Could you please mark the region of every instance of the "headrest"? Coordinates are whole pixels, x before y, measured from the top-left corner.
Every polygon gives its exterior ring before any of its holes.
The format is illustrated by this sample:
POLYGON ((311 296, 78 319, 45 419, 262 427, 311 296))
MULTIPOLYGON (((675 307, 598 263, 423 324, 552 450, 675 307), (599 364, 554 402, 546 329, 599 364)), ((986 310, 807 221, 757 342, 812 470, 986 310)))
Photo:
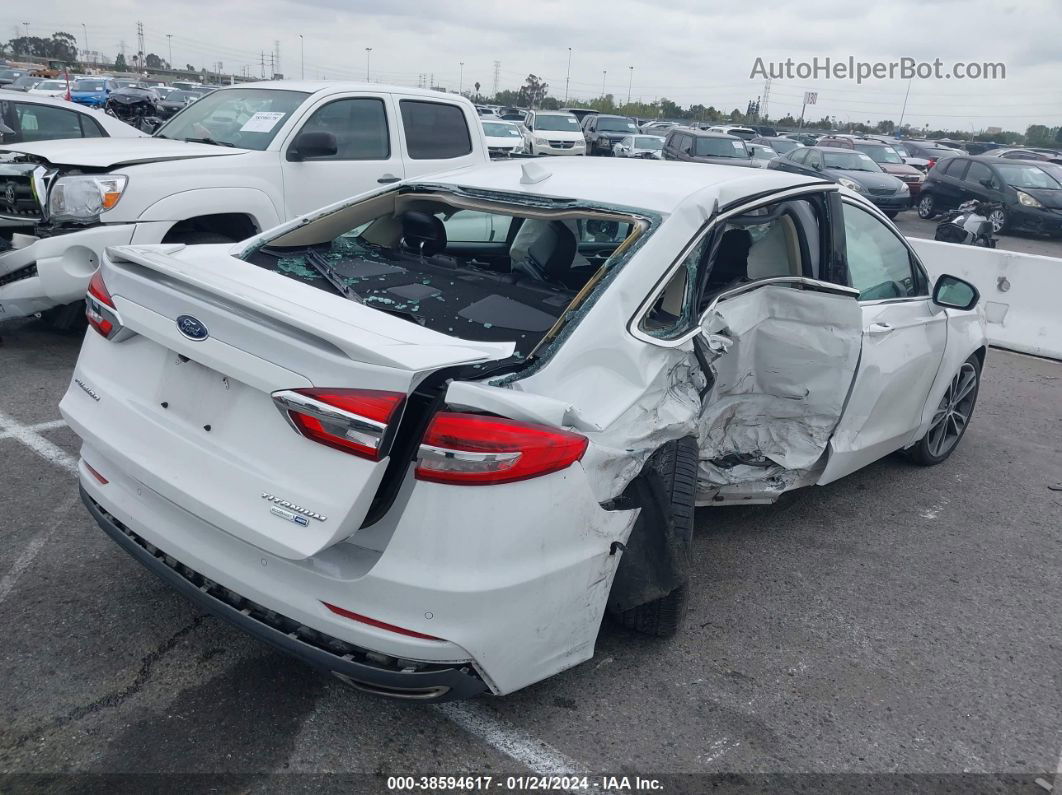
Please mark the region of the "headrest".
POLYGON ((402 243, 404 247, 423 256, 432 256, 444 250, 447 244, 447 238, 444 223, 437 217, 423 212, 411 211, 402 214, 402 243))

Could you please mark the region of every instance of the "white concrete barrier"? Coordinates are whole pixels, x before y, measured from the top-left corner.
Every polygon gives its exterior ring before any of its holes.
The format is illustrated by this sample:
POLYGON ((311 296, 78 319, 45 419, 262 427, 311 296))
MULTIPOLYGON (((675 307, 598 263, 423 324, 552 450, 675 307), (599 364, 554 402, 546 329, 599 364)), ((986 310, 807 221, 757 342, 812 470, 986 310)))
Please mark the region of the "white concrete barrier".
POLYGON ((1022 352, 1062 360, 1062 259, 1008 251, 953 244, 918 238, 908 238, 933 280, 945 273, 965 279, 975 285, 979 291, 988 323, 987 331, 990 344, 1022 352))

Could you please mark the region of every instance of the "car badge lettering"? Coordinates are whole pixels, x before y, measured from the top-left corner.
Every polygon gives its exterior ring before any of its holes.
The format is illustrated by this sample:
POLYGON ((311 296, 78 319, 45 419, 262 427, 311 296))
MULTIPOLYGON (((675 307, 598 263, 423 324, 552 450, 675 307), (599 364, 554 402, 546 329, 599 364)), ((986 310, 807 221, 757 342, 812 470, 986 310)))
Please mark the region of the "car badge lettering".
POLYGON ((205 325, 197 319, 188 315, 179 315, 176 320, 176 324, 179 331, 183 336, 195 341, 201 341, 208 338, 209 333, 205 325))
POLYGON ((292 513, 293 517, 289 520, 307 527, 308 522, 297 520, 306 517, 323 522, 327 520, 326 516, 268 493, 262 493, 260 497, 272 503, 271 510, 275 515, 287 517, 283 513, 292 513), (282 513, 277 511, 276 508, 287 509, 282 513), (293 516, 296 514, 301 514, 301 516, 293 516))
POLYGON ((101 398, 95 391, 79 378, 75 378, 74 382, 94 400, 98 403, 101 398))

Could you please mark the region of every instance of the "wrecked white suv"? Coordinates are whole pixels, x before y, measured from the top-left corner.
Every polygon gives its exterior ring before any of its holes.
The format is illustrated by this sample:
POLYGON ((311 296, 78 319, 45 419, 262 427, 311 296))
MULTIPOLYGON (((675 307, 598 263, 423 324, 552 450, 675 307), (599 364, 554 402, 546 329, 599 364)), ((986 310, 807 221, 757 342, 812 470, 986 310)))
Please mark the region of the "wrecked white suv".
POLYGON ((834 184, 773 171, 662 162, 581 159, 503 163, 392 187, 324 209, 236 246, 131 245, 110 250, 88 291, 89 330, 61 411, 82 441, 82 498, 103 529, 136 559, 203 608, 359 688, 390 696, 428 700, 509 693, 590 658, 605 610, 630 627, 660 636, 675 632, 684 613, 694 506, 767 501, 797 487, 831 482, 901 447, 922 464, 939 463, 955 449, 971 417, 986 348, 975 288, 947 275, 931 286, 915 253, 874 205, 834 184))

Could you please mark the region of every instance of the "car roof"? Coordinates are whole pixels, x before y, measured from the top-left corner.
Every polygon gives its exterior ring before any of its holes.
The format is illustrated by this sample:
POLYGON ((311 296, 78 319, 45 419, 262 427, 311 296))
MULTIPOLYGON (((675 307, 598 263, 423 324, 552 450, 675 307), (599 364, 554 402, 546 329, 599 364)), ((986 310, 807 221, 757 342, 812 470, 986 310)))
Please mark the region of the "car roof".
POLYGON ((672 213, 682 205, 694 203, 710 213, 715 207, 766 192, 828 181, 776 170, 672 161, 581 157, 540 160, 502 161, 411 181, 422 184, 437 184, 490 191, 579 200, 600 205, 619 205, 666 214, 672 213), (545 170, 549 175, 546 179, 530 184, 521 183, 525 167, 545 170))
POLYGON ((835 152, 840 153, 851 154, 855 151, 846 147, 840 147, 825 145, 817 145, 809 148, 829 152, 835 152))
POLYGON ((683 128, 681 132, 691 134, 695 137, 708 138, 717 138, 743 140, 734 136, 725 133, 693 128, 683 128))

